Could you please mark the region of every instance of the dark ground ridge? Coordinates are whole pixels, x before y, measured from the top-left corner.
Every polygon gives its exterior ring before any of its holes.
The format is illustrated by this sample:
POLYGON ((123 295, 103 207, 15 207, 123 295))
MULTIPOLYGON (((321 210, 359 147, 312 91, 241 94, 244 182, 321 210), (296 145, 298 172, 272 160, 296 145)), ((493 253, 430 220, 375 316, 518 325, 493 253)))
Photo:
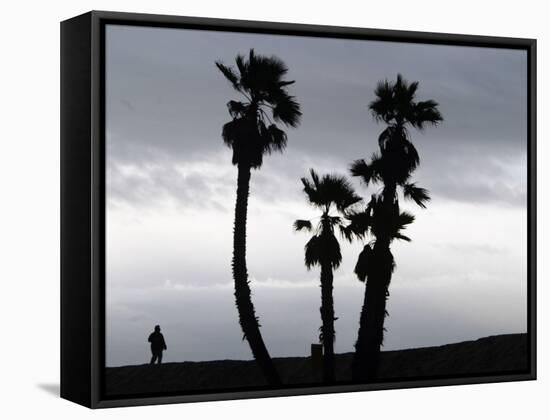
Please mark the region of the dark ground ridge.
MULTIPOLYGON (((505 374, 507 372, 519 372, 528 370, 528 340, 526 334, 509 334, 481 338, 476 340, 439 346, 381 352, 379 379, 389 381, 398 379, 448 377, 475 375, 505 374)), ((254 388, 261 388, 267 385, 254 360, 217 360, 215 361, 167 363, 160 365, 139 365, 105 368, 105 395, 113 395, 164 394, 254 388)), ((311 357, 286 357, 273 359, 282 379, 284 385, 293 386, 322 384, 322 365, 313 362, 311 357)), ((337 382, 347 383, 351 382, 351 365, 353 353, 336 354, 335 369, 337 382)))

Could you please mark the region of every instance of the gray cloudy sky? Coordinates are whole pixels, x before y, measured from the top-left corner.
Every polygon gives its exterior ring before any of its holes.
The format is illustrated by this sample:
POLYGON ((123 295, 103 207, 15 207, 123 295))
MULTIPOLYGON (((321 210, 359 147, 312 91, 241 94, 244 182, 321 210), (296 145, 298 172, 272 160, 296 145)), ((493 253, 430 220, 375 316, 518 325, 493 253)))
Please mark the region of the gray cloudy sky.
MULTIPOLYGON (((307 271, 303 264, 303 248, 308 236, 291 231, 295 218, 313 218, 318 214, 306 204, 299 180, 312 166, 319 171, 345 174, 351 160, 370 156, 377 147, 377 134, 384 128, 373 120, 367 109, 377 81, 401 73, 409 80, 420 80, 419 99, 434 98, 446 120, 439 127, 411 133, 422 158, 414 179, 432 193, 432 201, 426 211, 404 203, 418 218, 407 232, 414 242, 393 244, 397 266, 390 289, 385 350, 442 344, 496 334, 526 331, 526 123, 526 53, 512 50, 169 29, 108 25, 106 46, 107 122, 107 365, 146 363, 148 356, 147 335, 158 322, 168 341, 167 361, 252 358, 247 343, 242 341, 233 299, 230 265, 236 170, 231 164, 231 151, 224 147, 220 135, 222 125, 229 119, 225 103, 238 97, 213 64, 217 59, 233 65, 235 55, 253 48, 260 54, 280 56, 290 68, 288 78, 297 81, 290 89, 302 106, 303 122, 297 130, 288 130, 289 144, 284 154, 267 157, 261 170, 252 173, 248 229, 248 262, 256 308, 272 356, 306 355, 318 336, 320 295, 318 269, 307 271)), ((361 244, 343 244, 343 265, 335 272, 336 352, 353 351, 364 288, 352 272, 361 244)), ((358 192, 368 197, 371 192, 354 180, 358 192)))

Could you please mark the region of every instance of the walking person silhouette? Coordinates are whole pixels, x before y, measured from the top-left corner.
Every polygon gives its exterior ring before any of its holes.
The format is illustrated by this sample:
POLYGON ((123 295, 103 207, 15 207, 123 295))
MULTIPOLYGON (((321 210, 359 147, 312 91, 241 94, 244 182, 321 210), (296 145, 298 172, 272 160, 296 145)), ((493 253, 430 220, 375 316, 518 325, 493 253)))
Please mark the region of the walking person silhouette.
POLYGON ((161 329, 159 325, 155 325, 154 332, 150 334, 148 340, 151 344, 151 348, 152 356, 150 364, 154 364, 157 360, 159 365, 161 364, 163 351, 167 349, 163 334, 161 333, 161 329))

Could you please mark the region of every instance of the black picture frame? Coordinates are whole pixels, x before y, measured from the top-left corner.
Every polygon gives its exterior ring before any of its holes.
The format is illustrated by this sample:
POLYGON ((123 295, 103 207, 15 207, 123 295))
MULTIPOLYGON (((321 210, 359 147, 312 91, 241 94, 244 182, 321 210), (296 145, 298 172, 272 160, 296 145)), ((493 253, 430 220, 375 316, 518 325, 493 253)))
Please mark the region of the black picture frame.
POLYGON ((158 404, 359 391, 531 380, 536 379, 536 40, 511 38, 296 24, 95 11, 61 22, 61 397, 91 408, 158 404), (528 65, 528 130, 527 135, 528 199, 528 290, 528 339, 529 369, 523 372, 461 377, 432 378, 365 384, 351 384, 330 386, 205 393, 189 395, 166 395, 106 397, 103 392, 103 370, 105 358, 105 286, 105 114, 104 75, 105 46, 104 29, 106 24, 123 24, 158 27, 186 28, 273 34, 307 35, 307 36, 517 49, 526 50, 528 65))

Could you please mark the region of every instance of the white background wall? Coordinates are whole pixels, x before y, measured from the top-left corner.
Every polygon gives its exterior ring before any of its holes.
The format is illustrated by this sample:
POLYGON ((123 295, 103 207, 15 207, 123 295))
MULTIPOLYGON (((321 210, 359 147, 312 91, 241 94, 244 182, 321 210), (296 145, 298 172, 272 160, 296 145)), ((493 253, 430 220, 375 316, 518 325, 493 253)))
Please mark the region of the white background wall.
POLYGON ((445 419, 542 417, 548 411, 549 379, 547 320, 549 316, 546 279, 548 267, 543 261, 549 227, 543 215, 550 210, 550 202, 544 192, 550 171, 544 165, 550 152, 545 140, 549 133, 547 121, 549 85, 545 75, 550 74, 550 29, 543 1, 456 1, 398 0, 379 2, 341 0, 323 4, 318 1, 281 0, 277 1, 212 0, 98 1, 46 2, 12 1, 3 4, 0 43, 1 62, 0 97, 1 114, 0 191, 2 198, 0 225, 0 324, 2 328, 0 335, 0 393, 2 417, 8 419, 41 417, 54 418, 176 418, 229 419, 332 418, 336 417, 445 419), (539 381, 531 382, 284 398, 105 410, 92 412, 56 397, 59 378, 59 21, 92 9, 334 25, 538 38, 539 223, 539 283, 539 381))

